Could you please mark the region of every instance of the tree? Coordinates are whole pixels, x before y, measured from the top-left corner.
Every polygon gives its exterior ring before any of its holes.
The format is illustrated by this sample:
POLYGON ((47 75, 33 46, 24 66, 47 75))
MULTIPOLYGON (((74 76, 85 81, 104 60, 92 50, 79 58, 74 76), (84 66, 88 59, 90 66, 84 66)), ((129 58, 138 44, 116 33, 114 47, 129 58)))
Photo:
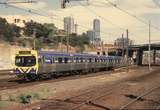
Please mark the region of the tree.
POLYGON ((72 47, 76 47, 79 48, 79 52, 81 52, 85 50, 85 45, 89 45, 89 39, 85 33, 81 34, 83 35, 71 34, 69 36, 69 43, 72 47))
POLYGON ((48 31, 47 39, 47 43, 51 43, 53 47, 54 44, 54 46, 59 44, 58 43, 59 41, 57 35, 56 37, 56 33, 57 29, 54 24, 51 24, 45 23, 44 26, 48 31))
POLYGON ((20 37, 21 35, 20 36, 21 28, 13 24, 10 25, 10 26, 12 33, 14 37, 20 37))
POLYGON ((34 36, 33 35, 34 33, 36 38, 44 37, 44 38, 48 36, 49 32, 49 30, 42 24, 35 22, 32 21, 25 23, 24 32, 24 34, 30 37, 34 36))
POLYGON ((0 18, 0 39, 2 39, 8 41, 13 41, 13 38, 16 37, 20 37, 20 34, 21 28, 13 24, 9 24, 5 18, 0 18))

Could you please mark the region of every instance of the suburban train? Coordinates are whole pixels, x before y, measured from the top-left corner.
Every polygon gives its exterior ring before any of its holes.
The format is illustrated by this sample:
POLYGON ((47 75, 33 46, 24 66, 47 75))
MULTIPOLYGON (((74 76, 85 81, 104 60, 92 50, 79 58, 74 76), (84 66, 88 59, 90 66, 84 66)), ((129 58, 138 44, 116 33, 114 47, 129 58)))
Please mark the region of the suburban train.
POLYGON ((117 68, 125 65, 125 62, 122 57, 118 56, 109 56, 103 55, 83 54, 79 54, 63 53, 51 51, 46 51, 28 50, 19 50, 21 51, 17 51, 15 57, 15 68, 14 70, 16 75, 21 79, 34 80, 38 79, 42 77, 52 77, 60 75, 67 75, 83 73, 94 72, 111 69, 117 67, 117 68))

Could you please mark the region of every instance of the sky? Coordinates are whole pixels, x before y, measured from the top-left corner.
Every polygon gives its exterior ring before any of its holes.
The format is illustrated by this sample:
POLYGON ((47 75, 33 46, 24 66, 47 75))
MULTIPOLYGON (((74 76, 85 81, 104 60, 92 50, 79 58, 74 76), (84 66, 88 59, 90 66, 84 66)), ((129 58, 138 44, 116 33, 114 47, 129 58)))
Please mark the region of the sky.
MULTIPOLYGON (((136 44, 144 43, 148 43, 149 29, 149 25, 147 25, 114 7, 107 2, 107 0, 89 0, 89 4, 84 0, 85 1, 78 2, 78 0, 73 1, 69 4, 68 4, 66 9, 61 9, 60 4, 60 0, 34 0, 39 2, 32 4, 19 4, 13 5, 28 10, 32 9, 34 12, 39 13, 46 16, 46 15, 51 17, 45 17, 29 13, 28 12, 2 5, 0 5, 0 15, 1 17, 17 15, 25 17, 27 17, 27 19, 32 19, 35 21, 43 23, 46 22, 50 22, 54 23, 57 27, 63 29, 63 18, 67 16, 72 16, 77 24, 79 25, 78 28, 78 32, 80 33, 84 32, 93 28, 93 19, 100 19, 101 23, 101 35, 102 41, 103 39, 105 43, 113 43, 116 38, 121 37, 122 32, 126 38, 126 29, 130 30, 129 31, 129 38, 134 40, 136 44)), ((124 10, 134 15, 139 19, 146 22, 146 23, 151 22, 151 38, 152 42, 157 43, 155 42, 160 42, 160 0, 108 0, 114 3, 119 7, 124 10), (154 29, 157 28, 159 29, 154 29)), ((7 0, 9 1, 26 1, 24 0, 7 0)), ((0 0, 0 2, 5 2, 6 0, 0 0)))

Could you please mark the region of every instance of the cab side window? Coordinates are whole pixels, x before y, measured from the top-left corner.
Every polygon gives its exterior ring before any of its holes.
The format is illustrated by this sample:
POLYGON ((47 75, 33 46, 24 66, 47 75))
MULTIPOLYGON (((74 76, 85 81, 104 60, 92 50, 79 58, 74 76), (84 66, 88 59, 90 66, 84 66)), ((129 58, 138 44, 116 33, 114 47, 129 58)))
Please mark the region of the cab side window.
POLYGON ((43 60, 42 57, 43 56, 38 56, 38 63, 40 63, 41 64, 43 60))

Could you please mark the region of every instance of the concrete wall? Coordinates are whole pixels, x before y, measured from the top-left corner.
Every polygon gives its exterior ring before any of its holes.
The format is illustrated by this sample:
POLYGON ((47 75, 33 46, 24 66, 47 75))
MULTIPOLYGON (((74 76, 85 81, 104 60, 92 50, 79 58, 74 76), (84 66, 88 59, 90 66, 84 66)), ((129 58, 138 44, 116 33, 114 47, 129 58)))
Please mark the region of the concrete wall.
POLYGON ((12 46, 7 43, 5 43, 1 41, 0 42, 0 70, 8 69, 12 69, 14 65, 14 60, 15 52, 20 49, 26 49, 18 46, 12 46))

